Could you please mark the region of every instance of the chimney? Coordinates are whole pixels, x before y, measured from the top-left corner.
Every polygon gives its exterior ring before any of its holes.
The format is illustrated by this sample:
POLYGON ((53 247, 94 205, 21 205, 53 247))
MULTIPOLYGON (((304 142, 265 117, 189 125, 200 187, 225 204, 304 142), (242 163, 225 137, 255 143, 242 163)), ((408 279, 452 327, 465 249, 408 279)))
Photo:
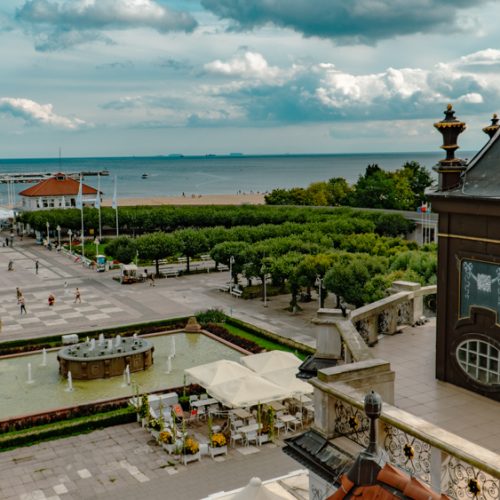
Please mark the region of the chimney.
POLYGON ((447 108, 444 112, 446 118, 434 124, 434 127, 443 135, 443 145, 439 146, 446 151, 446 158, 439 161, 437 166, 433 168, 439 175, 439 189, 442 191, 450 190, 459 186, 462 172, 466 170, 466 162, 459 158, 455 158, 455 152, 459 147, 457 143, 457 138, 466 129, 466 124, 460 121, 454 116, 454 112, 451 104, 448 104, 447 108))
POLYGON ((491 124, 490 125, 483 128, 482 130, 488 135, 490 140, 491 140, 497 131, 500 127, 500 125, 498 125, 499 119, 496 113, 494 113, 491 120, 491 124))

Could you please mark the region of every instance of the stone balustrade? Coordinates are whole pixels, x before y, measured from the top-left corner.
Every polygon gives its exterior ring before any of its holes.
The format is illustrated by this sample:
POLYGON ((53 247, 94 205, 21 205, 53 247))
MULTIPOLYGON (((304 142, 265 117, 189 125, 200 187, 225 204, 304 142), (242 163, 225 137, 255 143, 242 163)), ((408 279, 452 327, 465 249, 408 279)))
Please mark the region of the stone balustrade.
POLYGON ((390 462, 424 481, 434 489, 455 498, 486 500, 498 500, 500 496, 500 456, 416 416, 389 404, 392 399, 394 373, 386 361, 372 359, 361 362, 325 369, 318 372, 318 377, 310 381, 315 388, 315 429, 329 439, 348 439, 354 445, 364 449, 369 441, 369 422, 364 412, 363 399, 368 386, 381 394, 385 402, 379 421, 378 445, 386 451, 390 462))

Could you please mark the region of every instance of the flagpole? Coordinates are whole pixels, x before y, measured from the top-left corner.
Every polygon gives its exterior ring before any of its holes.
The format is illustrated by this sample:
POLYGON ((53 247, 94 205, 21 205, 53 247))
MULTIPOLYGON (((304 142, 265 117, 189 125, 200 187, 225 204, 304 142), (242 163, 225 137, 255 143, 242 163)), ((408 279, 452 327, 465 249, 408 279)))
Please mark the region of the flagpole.
POLYGON ((78 202, 81 213, 81 248, 82 258, 84 258, 84 224, 83 203, 83 193, 82 178, 82 174, 80 174, 80 184, 78 196, 78 202))
POLYGON ((118 238, 119 234, 119 223, 118 214, 117 193, 117 177, 115 174, 114 183, 114 192, 112 202, 112 206, 115 210, 116 224, 116 235, 118 238))
POLYGON ((101 213, 101 209, 100 190, 100 175, 99 173, 97 174, 98 178, 98 186, 97 193, 98 203, 98 207, 99 213, 98 211, 99 223, 99 240, 102 240, 102 232, 101 213))

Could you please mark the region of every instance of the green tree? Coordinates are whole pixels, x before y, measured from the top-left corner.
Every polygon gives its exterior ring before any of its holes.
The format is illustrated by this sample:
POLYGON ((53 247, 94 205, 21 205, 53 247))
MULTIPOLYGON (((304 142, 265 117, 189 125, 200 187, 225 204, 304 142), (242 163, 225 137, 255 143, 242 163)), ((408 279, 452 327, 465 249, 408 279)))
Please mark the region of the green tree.
POLYGON ((159 261, 162 259, 173 256, 178 253, 180 248, 179 241, 172 235, 160 232, 157 232, 144 235, 137 238, 136 243, 140 258, 142 259, 155 261, 156 272, 156 276, 159 277, 159 261))
POLYGON ((121 262, 126 264, 132 262, 135 258, 137 254, 137 245, 135 240, 126 236, 116 238, 107 243, 105 248, 106 254, 111 256, 115 259, 121 262))
POLYGON ((186 266, 186 270, 189 274, 190 268, 190 259, 201 253, 209 250, 207 240, 204 234, 201 230, 188 228, 190 229, 179 230, 175 234, 175 238, 178 240, 181 253, 187 258, 186 266))
POLYGON ((251 245, 245 242, 231 242, 219 243, 211 250, 210 255, 217 263, 221 263, 230 266, 232 274, 231 278, 236 285, 238 282, 238 276, 243 270, 246 263, 251 259, 252 249, 251 245), (232 256, 234 259, 233 265, 230 265, 230 260, 232 256))
POLYGON ((353 190, 344 178, 330 178, 327 184, 328 196, 328 205, 335 206, 346 205, 353 190))

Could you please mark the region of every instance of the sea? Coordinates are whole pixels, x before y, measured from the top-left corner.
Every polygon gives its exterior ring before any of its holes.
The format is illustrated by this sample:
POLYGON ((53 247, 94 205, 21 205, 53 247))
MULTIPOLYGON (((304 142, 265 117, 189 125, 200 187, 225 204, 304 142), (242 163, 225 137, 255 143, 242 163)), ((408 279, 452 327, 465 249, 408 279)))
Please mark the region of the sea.
MULTIPOLYGON (((345 178, 349 183, 355 183, 369 164, 377 164, 385 170, 394 171, 409 161, 416 161, 430 169, 443 157, 443 152, 434 152, 310 155, 297 155, 249 156, 237 154, 225 156, 181 156, 78 158, 12 159, 0 159, 0 174, 27 172, 71 172, 108 170, 109 176, 101 177, 101 190, 108 199, 113 196, 113 184, 116 177, 118 203, 120 198, 134 198, 158 196, 172 196, 208 194, 266 193, 276 188, 307 187, 311 183, 337 177, 345 178)), ((8 204, 7 184, 0 184, 0 206, 8 204)), ((85 182, 97 188, 97 177, 87 176, 85 182)), ((15 193, 27 188, 28 184, 14 184, 15 193)))

